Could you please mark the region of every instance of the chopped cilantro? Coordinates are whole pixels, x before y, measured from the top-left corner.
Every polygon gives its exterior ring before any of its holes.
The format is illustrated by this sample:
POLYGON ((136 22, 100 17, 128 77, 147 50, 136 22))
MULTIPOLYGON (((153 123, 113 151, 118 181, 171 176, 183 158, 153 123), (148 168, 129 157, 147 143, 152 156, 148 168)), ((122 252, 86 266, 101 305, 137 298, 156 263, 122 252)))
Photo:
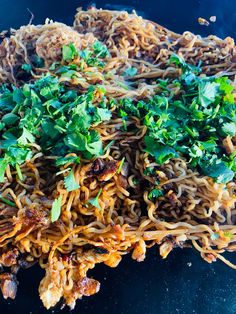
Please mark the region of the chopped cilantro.
POLYGON ((148 198, 151 200, 153 200, 160 197, 161 196, 163 196, 163 191, 159 189, 155 188, 156 189, 151 190, 148 195, 148 198))
MULTIPOLYGON (((26 84, 19 88, 13 88, 12 91, 4 89, 0 97, 0 104, 4 98, 4 104, 2 108, 3 115, 1 121, 1 136, 0 147, 2 151, 2 155, 0 161, 0 181, 3 182, 7 164, 14 167, 23 163, 31 158, 33 153, 33 148, 31 144, 36 142, 41 148, 44 153, 58 156, 57 166, 61 166, 65 162, 79 162, 79 157, 70 157, 63 160, 63 156, 69 153, 80 153, 88 159, 103 154, 102 141, 97 131, 92 128, 103 121, 110 121, 112 113, 103 103, 95 105, 93 101, 94 95, 96 88, 91 89, 82 95, 75 91, 65 87, 64 83, 60 83, 58 78, 48 74, 30 84, 26 84)), ((102 86, 97 86, 101 91, 105 95, 106 91, 102 86)), ((74 51, 73 45, 69 45, 70 49, 74 51)), ((18 166, 18 177, 20 168, 18 166)), ((64 49, 64 53, 69 52, 64 49)))
POLYGON ((100 205, 99 204, 99 197, 102 192, 102 188, 100 188, 96 197, 94 198, 89 199, 88 202, 90 204, 95 207, 99 209, 101 209, 100 205))
POLYGON ((123 73, 124 76, 128 76, 131 77, 136 75, 137 73, 137 69, 133 67, 129 67, 131 68, 127 68, 123 73))
POLYGON ((113 140, 107 144, 104 148, 104 152, 106 152, 115 142, 115 140, 113 140))
POLYGON ((16 204, 15 203, 0 195, 0 201, 10 206, 15 207, 16 207, 16 204))
POLYGON ((224 236, 230 238, 228 239, 232 239, 233 235, 231 232, 227 231, 225 231, 224 234, 224 236))
MULTIPOLYGON (((234 104, 233 87, 231 81, 226 77, 217 78, 215 77, 200 76, 200 68, 186 63, 183 58, 173 53, 169 62, 182 69, 182 75, 173 81, 168 81, 158 80, 161 91, 156 95, 147 101, 140 101, 136 102, 131 99, 121 99, 119 103, 118 116, 122 118, 123 126, 123 130, 127 129, 126 122, 130 115, 138 117, 146 127, 147 129, 144 139, 144 145, 143 150, 150 154, 155 160, 160 165, 173 158, 184 156, 191 167, 203 174, 210 176, 217 182, 226 183, 234 178, 236 166, 235 155, 226 156, 222 143, 223 138, 228 135, 234 137, 236 133, 236 109, 234 104), (179 88, 181 92, 179 95, 175 96, 168 87, 169 82, 179 88), (212 162, 216 156, 217 163, 212 162)), ((144 172, 146 176, 149 173, 144 172)))
POLYGON ((158 164, 162 164, 169 160, 170 159, 178 156, 177 152, 171 147, 165 146, 160 144, 154 139, 150 137, 146 136, 145 139, 146 150, 149 154, 153 156, 158 164))
POLYGON ((100 68, 103 68, 105 64, 102 60, 110 55, 108 50, 107 47, 100 42, 98 41, 97 40, 89 50, 88 48, 80 51, 79 54, 81 58, 85 61, 87 65, 92 66, 96 66, 100 68))
POLYGON ((202 169, 201 167, 203 174, 204 174, 215 179, 216 182, 221 183, 226 183, 232 180, 235 174, 224 162, 220 161, 215 161, 211 163, 208 162, 204 164, 203 162, 202 165, 202 169))
POLYGON ((29 73, 31 72, 32 68, 33 67, 29 64, 28 64, 24 63, 26 64, 22 64, 21 68, 25 71, 29 73))
POLYGON ((236 135, 236 123, 234 122, 227 122, 229 123, 224 123, 222 127, 222 131, 223 131, 225 135, 228 135, 232 137, 236 135))
POLYGON ((19 118, 16 114, 12 113, 8 113, 4 115, 1 120, 4 125, 4 126, 13 125, 17 120, 18 122, 19 118))
POLYGON ((57 221, 59 219, 61 212, 62 198, 61 194, 57 199, 55 199, 52 205, 51 212, 50 211, 51 221, 53 222, 57 221))
POLYGON ((20 181, 23 181, 23 175, 21 171, 20 167, 17 163, 16 165, 16 169, 18 177, 20 181))
POLYGON ((144 169, 144 175, 148 176, 149 175, 153 175, 154 173, 154 168, 150 167, 148 167, 144 169))
POLYGON ((96 56, 96 57, 105 58, 108 56, 109 56, 109 52, 106 46, 99 41, 96 41, 93 45, 93 51, 96 56))
POLYGON ((199 100, 201 105, 206 108, 215 101, 215 97, 216 98, 219 86, 219 84, 214 82, 204 81, 203 80, 199 82, 199 100))
POLYGON ((124 164, 125 158, 126 157, 123 157, 119 165, 117 172, 117 174, 121 174, 120 173, 124 164))
POLYGON ((75 163, 79 164, 80 162, 80 157, 76 156, 68 156, 66 157, 59 157, 56 161, 56 165, 58 166, 62 166, 66 164, 67 163, 75 163))
POLYGON ((81 186, 76 182, 73 171, 72 169, 69 174, 65 177, 64 182, 66 188, 68 192, 76 190, 81 186))
POLYGON ((74 58, 78 56, 78 52, 76 48, 73 43, 72 43, 68 45, 64 45, 62 48, 62 56, 64 61, 69 62, 73 60, 74 58))
POLYGON ((1 158, 0 161, 0 182, 4 182, 4 177, 6 169, 8 165, 7 159, 5 158, 1 158))
POLYGON ((18 139, 18 143, 23 145, 27 145, 29 143, 34 143, 35 141, 35 139, 33 135, 25 128, 23 128, 23 132, 21 136, 18 139))

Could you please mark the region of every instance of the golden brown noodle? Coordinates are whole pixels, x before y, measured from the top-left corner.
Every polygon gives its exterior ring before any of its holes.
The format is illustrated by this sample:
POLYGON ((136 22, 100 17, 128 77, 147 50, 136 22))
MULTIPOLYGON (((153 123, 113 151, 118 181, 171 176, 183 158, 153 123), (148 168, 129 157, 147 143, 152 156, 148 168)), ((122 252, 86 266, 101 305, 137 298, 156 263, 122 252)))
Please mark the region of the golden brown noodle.
MULTIPOLYGON (((5 183, 0 186, 0 192, 3 197, 10 196, 17 206, 17 209, 0 202, 0 263, 4 266, 12 266, 18 263, 16 258, 10 265, 6 264, 6 254, 14 249, 30 264, 37 260, 46 273, 39 287, 40 296, 46 308, 54 306, 62 297, 70 307, 74 308, 76 299, 96 293, 100 285, 96 280, 87 278, 87 272, 99 262, 115 268, 120 262, 122 255, 132 252, 132 258, 138 261, 145 260, 146 248, 156 244, 160 245, 160 254, 164 259, 174 247, 193 246, 207 262, 212 262, 218 258, 235 269, 236 267, 221 255, 224 251, 235 251, 236 230, 235 221, 236 185, 233 181, 226 185, 213 182, 209 177, 202 176, 190 169, 184 159, 174 159, 160 167, 142 150, 142 140, 147 130, 136 117, 129 117, 127 125, 135 125, 139 129, 138 133, 120 131, 122 121, 119 117, 95 127, 100 134, 105 145, 114 140, 113 144, 99 159, 104 164, 116 160, 116 170, 103 178, 90 173, 95 161, 82 160, 81 165, 66 164, 64 168, 72 167, 81 189, 69 192, 64 188, 63 175, 55 176, 56 170, 52 163, 53 157, 45 157, 40 151, 40 147, 35 146, 34 158, 20 167, 23 175, 27 178, 23 182, 16 179, 16 173, 8 169, 5 183), (154 178, 144 174, 144 168, 154 166, 166 194, 155 202, 148 200, 148 193, 155 184, 154 178), (53 200, 60 195, 62 196, 62 211, 60 219, 52 224, 49 215, 53 200), (101 187, 102 192, 99 198, 100 209, 86 206, 88 200, 96 196, 101 187), (116 171, 123 156, 127 161, 120 174, 116 171), (219 231, 220 236, 217 240, 212 235, 219 231), (225 232, 230 232, 233 237, 227 237, 225 232), (138 180, 138 184, 134 184, 134 178, 138 180)), ((62 45, 72 42, 80 49, 88 46, 97 38, 108 46, 112 57, 108 59, 104 71, 107 75, 104 82, 107 98, 115 98, 130 97, 136 100, 150 97, 158 92, 156 85, 144 80, 148 78, 162 78, 178 76, 179 70, 168 64, 169 56, 175 51, 189 62, 195 64, 201 59, 204 73, 221 75, 226 73, 232 77, 236 74, 236 50, 233 39, 227 38, 223 40, 213 36, 205 38, 186 32, 182 35, 176 34, 152 22, 145 20, 133 13, 92 9, 88 11, 78 11, 75 18, 74 29, 62 24, 48 21, 42 26, 27 25, 14 32, 10 38, 5 38, 0 47, 0 80, 22 84, 17 78, 17 70, 22 63, 31 63, 31 54, 35 52, 46 60, 45 68, 31 74, 36 78, 48 70, 48 66, 54 61, 60 60, 62 45), (127 66, 136 66, 139 74, 131 78, 136 87, 128 90, 121 86, 125 79, 120 75, 127 66)), ((90 85, 100 81, 101 73, 95 68, 87 68, 81 75, 84 81, 75 79, 70 82, 75 89, 84 92, 90 85)), ((178 87, 169 85, 175 94, 179 93, 178 87)), ((98 104, 101 97, 98 92, 95 100, 98 104)))

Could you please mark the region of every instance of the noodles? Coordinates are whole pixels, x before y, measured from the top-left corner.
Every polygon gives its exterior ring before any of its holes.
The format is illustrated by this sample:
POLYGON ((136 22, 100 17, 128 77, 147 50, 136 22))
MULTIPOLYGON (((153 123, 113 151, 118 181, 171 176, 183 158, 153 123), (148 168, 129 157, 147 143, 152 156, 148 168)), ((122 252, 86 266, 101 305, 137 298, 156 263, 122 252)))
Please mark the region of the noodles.
MULTIPOLYGON (((13 163, 6 165, 3 175, 4 179, 0 186, 0 264, 6 272, 5 277, 0 277, 0 285, 4 297, 14 298, 17 284, 14 273, 23 265, 28 267, 37 262, 46 271, 39 287, 40 298, 46 308, 54 307, 62 297, 68 306, 74 308, 77 299, 99 292, 100 285, 98 281, 87 277, 87 273, 98 263, 103 263, 111 267, 117 267, 124 254, 130 253, 133 259, 143 262, 148 247, 159 244, 161 257, 166 258, 173 248, 190 246, 198 250, 203 258, 210 263, 218 258, 231 267, 236 268, 234 264, 226 260, 222 253, 235 250, 236 232, 235 221, 236 185, 234 180, 219 182, 200 172, 197 166, 193 167, 185 155, 173 156, 160 164, 145 147, 145 140, 150 128, 135 109, 162 92, 162 88, 157 79, 168 80, 165 91, 177 98, 184 94, 176 80, 181 74, 181 70, 169 61, 174 51, 187 62, 196 66, 201 61, 202 74, 221 76, 226 74, 233 80, 236 73, 235 60, 236 52, 233 39, 227 38, 223 40, 213 36, 203 38, 188 32, 178 35, 152 22, 145 20, 133 13, 93 9, 86 11, 77 11, 73 28, 47 20, 42 26, 27 25, 13 32, 10 38, 4 38, 0 46, 0 78, 2 83, 13 83, 23 93, 24 98, 31 87, 30 101, 25 101, 19 114, 19 125, 29 123, 39 104, 40 97, 48 97, 40 111, 47 107, 49 116, 51 110, 55 116, 70 105, 69 113, 80 114, 83 110, 84 118, 76 118, 86 131, 77 143, 76 138, 67 136, 63 140, 67 148, 80 145, 87 134, 86 145, 76 152, 59 146, 65 128, 69 129, 73 120, 72 114, 50 123, 51 128, 40 143, 40 134, 45 124, 30 134, 26 132, 20 144, 32 153, 31 157, 13 167, 13 163), (123 108, 131 104, 128 99, 135 102, 136 106, 131 114, 123 108), (62 133, 51 145, 55 129, 62 133), (86 129, 89 119, 95 119, 96 113, 100 117, 86 129), (52 84, 49 89, 41 79, 46 77, 52 84), (13 291, 9 292, 9 285, 1 285, 1 281, 12 283, 13 291), (89 111, 90 117, 83 106, 89 100, 89 111), (93 98, 79 103, 80 96, 93 98), (32 109, 28 118, 22 122, 27 112, 32 109), (73 108, 78 102, 80 106, 78 112, 73 108), (106 46, 96 45, 98 39, 106 46), (109 48, 109 57, 104 47, 109 48), (123 99, 123 106, 121 111, 120 103, 123 99), (100 60, 102 53, 104 61, 100 60), (68 117, 67 124, 63 124, 68 117), (57 125, 52 124, 60 120, 57 125)), ((235 153, 235 138, 229 135, 221 143, 229 156, 235 153)), ((6 148, 1 148, 1 157, 5 156, 6 148)), ((35 120, 31 123, 32 130, 39 121, 35 120)), ((2 121, 6 121, 5 114, 0 112, 2 121)))

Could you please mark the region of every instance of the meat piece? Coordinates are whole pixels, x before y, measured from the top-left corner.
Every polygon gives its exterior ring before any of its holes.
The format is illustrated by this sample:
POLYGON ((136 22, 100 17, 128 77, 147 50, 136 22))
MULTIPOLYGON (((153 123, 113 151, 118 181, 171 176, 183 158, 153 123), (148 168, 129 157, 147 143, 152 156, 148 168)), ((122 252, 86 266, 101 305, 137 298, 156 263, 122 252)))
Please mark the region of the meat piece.
POLYGON ((4 299, 5 299, 9 298, 14 299, 16 295, 18 282, 17 283, 16 277, 15 275, 8 273, 2 273, 4 274, 0 274, 0 286, 4 299))
POLYGON ((91 171, 89 173, 93 175, 99 175, 103 170, 105 166, 105 163, 103 159, 98 158, 98 159, 95 160, 92 165, 91 171))
POLYGON ((37 226, 41 224, 41 225, 45 225, 45 226, 49 224, 50 222, 48 217, 47 216, 47 212, 44 210, 40 210, 38 207, 37 209, 31 208, 32 209, 27 208, 25 211, 24 220, 24 225, 28 226, 33 224, 37 225, 37 226))
POLYGON ((209 26, 210 23, 208 23, 210 22, 205 19, 200 17, 198 18, 198 22, 200 25, 209 26))
POLYGON ((60 283, 60 274, 58 270, 54 271, 54 275, 52 278, 52 274, 50 269, 46 269, 46 273, 45 277, 41 280, 39 288, 39 292, 40 298, 47 309, 56 305, 60 300, 63 294, 63 288, 61 284, 60 283))
POLYGON ((146 245, 143 239, 140 239, 138 243, 136 245, 133 251, 132 256, 133 259, 138 261, 139 262, 143 261, 145 259, 146 249, 146 245))
POLYGON ((160 247, 160 254, 163 259, 165 259, 171 251, 173 248, 173 243, 169 241, 167 241, 163 243, 160 247))
POLYGON ((26 256, 25 258, 21 258, 18 262, 19 267, 23 269, 27 269, 34 265, 37 261, 38 260, 28 261, 26 260, 26 256))
POLYGON ((113 268, 117 267, 121 260, 122 259, 120 254, 119 254, 115 252, 111 254, 108 260, 104 261, 104 264, 108 266, 113 268))
POLYGON ((216 262, 217 259, 215 255, 214 257, 214 254, 208 253, 202 253, 201 255, 203 259, 209 263, 216 262))
POLYGON ((113 160, 106 162, 105 166, 102 171, 98 176, 98 180, 101 181, 107 181, 111 179, 116 173, 118 169, 118 162, 114 160, 113 160))
POLYGON ((6 267, 9 267, 17 263, 17 258, 19 255, 19 251, 15 248, 13 249, 8 251, 2 254, 1 253, 0 260, 0 264, 1 264, 6 267))
POLYGON ((94 294, 98 292, 100 289, 100 283, 96 280, 89 278, 85 277, 80 281, 74 284, 73 290, 76 289, 76 290, 78 289, 81 294, 85 296, 89 296, 94 294))
POLYGON ((87 174, 96 175, 99 181, 107 181, 111 179, 116 173, 118 169, 119 165, 117 161, 113 160, 105 161, 99 158, 92 163, 91 170, 87 174))

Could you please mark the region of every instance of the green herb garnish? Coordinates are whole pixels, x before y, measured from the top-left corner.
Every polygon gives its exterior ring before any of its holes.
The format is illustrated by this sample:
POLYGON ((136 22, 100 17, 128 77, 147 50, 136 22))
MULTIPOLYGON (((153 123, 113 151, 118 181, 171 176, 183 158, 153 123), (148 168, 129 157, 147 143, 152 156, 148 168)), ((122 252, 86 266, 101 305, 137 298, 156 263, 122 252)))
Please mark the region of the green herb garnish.
POLYGON ((76 183, 75 177, 72 169, 69 174, 65 177, 64 182, 66 188, 68 192, 76 190, 81 187, 80 186, 77 182, 76 183))
POLYGON ((62 49, 62 56, 64 61, 69 62, 73 60, 74 58, 78 56, 78 52, 75 46, 71 42, 71 44, 63 46, 62 49))
POLYGON ((236 168, 235 155, 227 156, 224 148, 222 144, 223 139, 227 136, 235 137, 236 131, 236 108, 234 103, 233 90, 230 80, 226 77, 217 78, 213 77, 200 76, 200 67, 187 64, 184 59, 174 53, 169 62, 182 69, 182 73, 180 77, 170 82, 161 80, 157 80, 157 85, 161 87, 161 91, 148 101, 143 101, 135 102, 131 99, 122 99, 119 104, 118 116, 122 118, 123 125, 123 129, 127 130, 126 121, 130 115, 138 117, 147 128, 146 134, 144 138, 144 150, 153 157, 159 166, 171 159, 183 156, 187 161, 191 167, 203 174, 213 178, 214 181, 225 184, 234 178, 236 168), (168 88, 168 83, 177 86, 181 92, 178 96, 173 95, 170 88, 168 88))
POLYGON ((159 197, 164 195, 163 190, 161 190, 156 188, 152 190, 151 190, 148 195, 148 198, 151 200, 155 200, 153 199, 159 198, 159 197))
POLYGON ((0 201, 1 201, 10 206, 15 207, 16 207, 16 204, 4 197, 3 198, 0 194, 0 201))
POLYGON ((125 158, 126 157, 123 157, 119 165, 117 172, 117 174, 121 174, 120 173, 124 164, 125 158))
POLYGON ((52 205, 51 211, 50 216, 51 214, 51 221, 54 222, 58 220, 60 216, 61 212, 62 198, 61 194, 57 199, 55 199, 52 205))
POLYGON ((99 197, 102 192, 102 188, 100 188, 98 193, 96 197, 94 198, 89 199, 88 202, 90 204, 95 207, 99 209, 101 209, 101 208, 99 204, 99 197))

